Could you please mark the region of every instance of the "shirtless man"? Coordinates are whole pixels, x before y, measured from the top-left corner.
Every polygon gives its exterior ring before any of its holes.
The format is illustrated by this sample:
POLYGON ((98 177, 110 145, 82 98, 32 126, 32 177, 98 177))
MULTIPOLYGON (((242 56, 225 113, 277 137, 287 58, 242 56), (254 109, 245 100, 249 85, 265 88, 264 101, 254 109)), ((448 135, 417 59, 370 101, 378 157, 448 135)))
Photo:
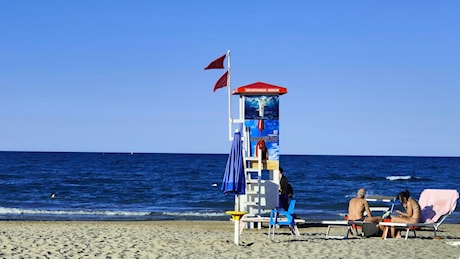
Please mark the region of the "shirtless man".
POLYGON ((349 201, 348 218, 348 220, 371 222, 377 223, 382 221, 382 217, 373 217, 368 203, 365 199, 366 191, 364 188, 360 188, 357 193, 357 197, 353 198, 349 201), (365 217, 363 212, 367 212, 367 216, 365 217))
MULTIPOLYGON (((406 223, 417 223, 421 222, 421 212, 419 203, 414 199, 410 195, 409 190, 404 191, 399 193, 398 198, 401 202, 406 211, 405 213, 398 210, 395 211, 398 215, 391 218, 391 222, 406 223)), ((392 238, 400 238, 400 229, 396 234, 396 229, 393 225, 391 228, 391 234, 392 238)))

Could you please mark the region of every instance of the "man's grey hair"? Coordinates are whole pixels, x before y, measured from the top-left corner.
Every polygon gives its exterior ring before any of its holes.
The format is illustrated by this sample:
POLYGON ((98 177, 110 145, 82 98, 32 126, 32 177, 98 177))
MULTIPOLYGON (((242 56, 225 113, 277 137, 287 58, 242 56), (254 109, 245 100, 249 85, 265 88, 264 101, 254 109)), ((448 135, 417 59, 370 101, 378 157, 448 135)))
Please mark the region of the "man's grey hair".
POLYGON ((366 190, 364 188, 360 188, 357 192, 357 196, 361 198, 364 198, 366 194, 366 190))

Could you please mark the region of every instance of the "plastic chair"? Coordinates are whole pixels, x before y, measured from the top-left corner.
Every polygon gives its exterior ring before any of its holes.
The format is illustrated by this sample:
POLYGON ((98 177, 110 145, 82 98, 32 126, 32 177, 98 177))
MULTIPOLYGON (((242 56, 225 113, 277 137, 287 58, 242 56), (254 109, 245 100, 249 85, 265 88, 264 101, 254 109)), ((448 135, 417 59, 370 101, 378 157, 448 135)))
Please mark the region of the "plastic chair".
POLYGON ((296 200, 291 200, 289 206, 288 210, 286 211, 283 209, 274 209, 271 211, 269 223, 269 232, 268 234, 269 238, 274 239, 274 237, 276 225, 285 225, 289 226, 291 233, 296 239, 300 239, 300 234, 296 225, 294 217, 294 212, 296 200))

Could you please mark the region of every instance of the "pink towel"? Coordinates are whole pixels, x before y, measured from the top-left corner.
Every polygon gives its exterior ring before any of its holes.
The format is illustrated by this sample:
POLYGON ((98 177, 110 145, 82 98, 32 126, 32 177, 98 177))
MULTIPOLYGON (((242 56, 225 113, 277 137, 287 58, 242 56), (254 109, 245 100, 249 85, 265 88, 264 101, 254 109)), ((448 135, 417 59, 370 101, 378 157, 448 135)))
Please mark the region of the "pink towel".
POLYGON ((455 210, 458 198, 459 198, 459 193, 455 190, 429 189, 425 189, 421 193, 419 201, 422 211, 422 221, 425 223, 434 223, 438 221, 440 217, 444 215, 452 212, 455 210))

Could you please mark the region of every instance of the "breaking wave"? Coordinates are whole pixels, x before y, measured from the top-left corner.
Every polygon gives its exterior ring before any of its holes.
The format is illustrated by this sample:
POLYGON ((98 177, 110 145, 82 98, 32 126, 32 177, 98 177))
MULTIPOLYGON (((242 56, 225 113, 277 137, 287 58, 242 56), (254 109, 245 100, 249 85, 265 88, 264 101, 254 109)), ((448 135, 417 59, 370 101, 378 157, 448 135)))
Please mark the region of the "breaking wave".
POLYGON ((404 176, 390 176, 386 177, 386 179, 391 181, 404 180, 408 180, 412 179, 412 177, 408 175, 404 176))

